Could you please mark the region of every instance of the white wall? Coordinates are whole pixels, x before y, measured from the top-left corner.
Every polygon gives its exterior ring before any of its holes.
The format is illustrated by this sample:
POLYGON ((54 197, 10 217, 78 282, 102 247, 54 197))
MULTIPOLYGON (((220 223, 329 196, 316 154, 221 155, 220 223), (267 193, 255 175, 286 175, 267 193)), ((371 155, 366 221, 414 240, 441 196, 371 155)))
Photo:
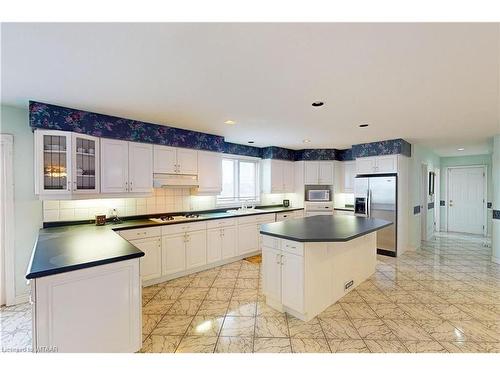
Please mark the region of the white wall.
POLYGON ((37 237, 38 231, 42 224, 42 204, 34 195, 33 147, 33 134, 28 124, 28 110, 1 105, 1 125, 0 132, 14 135, 14 213, 15 237, 14 243, 15 255, 15 288, 16 298, 23 298, 28 292, 25 276, 31 253, 37 237))

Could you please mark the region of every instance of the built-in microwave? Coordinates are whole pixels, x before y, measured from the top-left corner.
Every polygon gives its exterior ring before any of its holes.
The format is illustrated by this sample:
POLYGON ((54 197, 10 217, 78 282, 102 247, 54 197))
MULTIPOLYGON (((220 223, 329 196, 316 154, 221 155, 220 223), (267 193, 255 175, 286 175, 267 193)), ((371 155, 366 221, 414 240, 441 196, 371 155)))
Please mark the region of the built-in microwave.
POLYGON ((308 201, 315 202, 324 202, 331 201, 331 193, 329 189, 310 189, 312 190, 307 190, 306 195, 306 200, 308 201))

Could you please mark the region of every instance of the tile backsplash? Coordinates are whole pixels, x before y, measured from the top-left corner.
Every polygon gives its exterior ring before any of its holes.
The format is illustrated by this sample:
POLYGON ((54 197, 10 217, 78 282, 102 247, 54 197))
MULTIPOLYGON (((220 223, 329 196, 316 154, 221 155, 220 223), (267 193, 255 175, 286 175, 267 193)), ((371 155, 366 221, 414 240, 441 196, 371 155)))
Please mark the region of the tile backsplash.
MULTIPOLYGON (((119 198, 99 199, 77 200, 47 200, 43 201, 43 222, 49 222, 83 220, 89 220, 94 219, 96 214, 105 214, 110 217, 114 208, 120 217, 184 211, 196 211, 207 210, 216 208, 216 196, 203 196, 191 195, 190 188, 160 188, 154 189, 154 193, 151 197, 135 198, 119 198)), ((294 194, 263 194, 261 197, 261 205, 281 204, 283 199, 290 199, 294 206, 301 203, 294 203, 294 194)))

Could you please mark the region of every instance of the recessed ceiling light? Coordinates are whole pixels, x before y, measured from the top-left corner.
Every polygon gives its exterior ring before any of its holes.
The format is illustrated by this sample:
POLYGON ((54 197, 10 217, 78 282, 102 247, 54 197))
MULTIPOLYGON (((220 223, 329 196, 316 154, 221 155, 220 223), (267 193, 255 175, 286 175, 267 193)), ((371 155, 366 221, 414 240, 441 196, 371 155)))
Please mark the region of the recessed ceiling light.
POLYGON ((324 105, 324 102, 320 101, 316 101, 312 103, 312 106, 315 107, 319 107, 324 105))
POLYGON ((303 143, 309 143, 312 141, 309 139, 305 139, 304 138, 303 143))
POLYGON ((248 141, 249 145, 250 144, 256 143, 253 141, 248 141))
POLYGON ((459 148, 456 150, 460 151, 464 151, 466 149, 463 148, 459 148))
POLYGON ((370 125, 368 124, 360 124, 359 127, 364 128, 364 127, 368 127, 370 125))
POLYGON ((225 124, 230 125, 235 125, 236 123, 236 121, 231 120, 228 120, 224 121, 225 124))

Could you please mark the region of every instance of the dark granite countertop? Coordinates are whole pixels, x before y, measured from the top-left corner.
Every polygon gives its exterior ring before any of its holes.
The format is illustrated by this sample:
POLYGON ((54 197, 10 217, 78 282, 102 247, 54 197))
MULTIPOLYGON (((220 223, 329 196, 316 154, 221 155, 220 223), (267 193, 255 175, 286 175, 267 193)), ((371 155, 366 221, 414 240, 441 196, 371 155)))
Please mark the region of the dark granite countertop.
POLYGON ((259 207, 259 211, 242 214, 238 214, 223 212, 204 212, 197 218, 187 220, 156 223, 147 219, 124 220, 120 223, 108 223, 103 226, 96 226, 92 224, 84 224, 57 226, 41 229, 35 245, 26 278, 31 279, 82 269, 144 256, 144 253, 114 232, 120 230, 175 224, 224 218, 235 218, 245 216, 299 210, 303 208, 279 207, 259 207))
POLYGON ((392 222, 379 219, 351 216, 319 215, 309 217, 292 219, 287 221, 261 225, 260 233, 262 234, 300 242, 345 242, 381 229, 392 224, 392 222))

